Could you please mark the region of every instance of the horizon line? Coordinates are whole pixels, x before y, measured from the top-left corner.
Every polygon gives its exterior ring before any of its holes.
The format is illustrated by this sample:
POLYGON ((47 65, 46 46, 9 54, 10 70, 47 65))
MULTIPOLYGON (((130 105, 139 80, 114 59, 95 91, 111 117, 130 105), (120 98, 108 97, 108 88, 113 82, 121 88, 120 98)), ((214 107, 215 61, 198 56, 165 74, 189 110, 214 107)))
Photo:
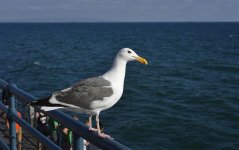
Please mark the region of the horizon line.
POLYGON ((36 21, 38 22, 32 21, 5 21, 1 22, 0 20, 0 23, 239 23, 239 21, 36 21))

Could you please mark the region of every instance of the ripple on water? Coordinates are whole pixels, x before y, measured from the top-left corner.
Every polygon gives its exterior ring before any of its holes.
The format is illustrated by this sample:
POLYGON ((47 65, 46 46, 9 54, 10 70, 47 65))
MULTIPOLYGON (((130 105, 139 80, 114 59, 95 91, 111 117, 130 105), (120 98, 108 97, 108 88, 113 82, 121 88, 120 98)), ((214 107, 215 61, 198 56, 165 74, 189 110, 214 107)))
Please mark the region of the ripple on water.
POLYGON ((122 99, 112 108, 103 112, 100 116, 105 126, 105 132, 133 149, 142 150, 146 149, 161 150, 217 150, 238 149, 239 145, 238 117, 239 103, 238 90, 239 80, 239 65, 238 52, 239 42, 238 23, 133 23, 115 24, 111 23, 75 24, 0 24, 0 52, 0 77, 6 79, 11 79, 20 87, 34 95, 40 97, 46 96, 56 90, 67 87, 75 82, 88 77, 99 75, 111 67, 114 55, 121 47, 132 47, 136 52, 149 60, 149 65, 145 66, 135 62, 128 63, 125 84, 125 89, 122 99))

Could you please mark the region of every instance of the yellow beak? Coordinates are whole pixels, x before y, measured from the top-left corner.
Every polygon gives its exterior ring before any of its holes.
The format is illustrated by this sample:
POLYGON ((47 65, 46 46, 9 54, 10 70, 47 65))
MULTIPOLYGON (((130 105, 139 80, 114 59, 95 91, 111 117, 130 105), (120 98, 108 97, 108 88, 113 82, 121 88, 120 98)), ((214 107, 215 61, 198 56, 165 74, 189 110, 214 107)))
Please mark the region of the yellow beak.
POLYGON ((146 59, 139 56, 135 57, 136 59, 136 60, 145 65, 149 64, 148 63, 146 59))

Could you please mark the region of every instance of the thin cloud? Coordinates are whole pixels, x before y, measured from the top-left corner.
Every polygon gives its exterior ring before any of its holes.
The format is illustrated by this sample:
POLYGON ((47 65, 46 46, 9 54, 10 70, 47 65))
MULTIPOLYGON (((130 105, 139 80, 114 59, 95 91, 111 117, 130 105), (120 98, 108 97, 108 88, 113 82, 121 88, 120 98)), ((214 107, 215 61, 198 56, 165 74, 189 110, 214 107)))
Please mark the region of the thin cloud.
POLYGON ((67 21, 133 21, 239 21, 239 0, 136 0, 138 1, 130 0, 82 0, 10 0, 6 1, 4 0, 0 0, 0 22, 13 22, 17 21, 25 22, 58 21, 62 22, 67 21))

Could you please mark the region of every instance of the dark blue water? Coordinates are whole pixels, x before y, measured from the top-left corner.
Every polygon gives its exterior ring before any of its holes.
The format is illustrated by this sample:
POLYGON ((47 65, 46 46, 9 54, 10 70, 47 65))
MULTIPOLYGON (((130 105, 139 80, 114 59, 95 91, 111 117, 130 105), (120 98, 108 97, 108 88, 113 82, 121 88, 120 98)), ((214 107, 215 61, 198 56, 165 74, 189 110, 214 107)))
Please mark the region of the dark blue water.
POLYGON ((0 79, 9 79, 26 91, 38 97, 42 97, 48 95, 54 91, 65 88, 78 81, 85 78, 100 75, 110 68, 114 57, 118 50, 124 47, 129 47, 133 49, 140 55, 148 59, 149 65, 145 66, 135 62, 128 63, 124 94, 120 101, 112 108, 101 113, 101 120, 105 123, 106 132, 119 141, 133 149, 142 150, 146 149, 175 150, 234 150, 239 149, 239 23, 117 23, 84 23, 82 24, 0 24, 0 79))

